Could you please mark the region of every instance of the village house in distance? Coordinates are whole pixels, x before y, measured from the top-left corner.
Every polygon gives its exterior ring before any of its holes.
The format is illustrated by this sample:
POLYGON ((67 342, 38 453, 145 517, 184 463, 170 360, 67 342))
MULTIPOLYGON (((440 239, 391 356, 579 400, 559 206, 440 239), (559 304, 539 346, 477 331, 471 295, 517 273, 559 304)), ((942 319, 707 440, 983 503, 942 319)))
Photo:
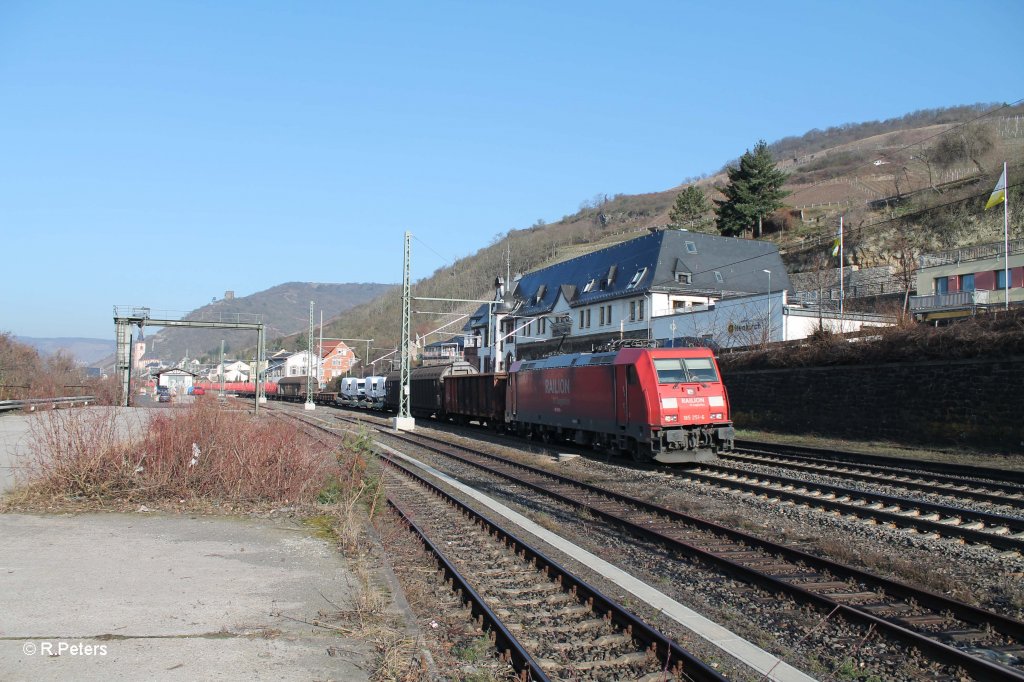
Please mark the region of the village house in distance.
POLYGON ((740 347, 805 338, 819 327, 836 332, 852 332, 864 326, 890 325, 893 321, 881 315, 840 313, 830 308, 789 304, 791 282, 776 246, 770 242, 732 238, 682 230, 661 230, 517 277, 508 290, 498 277, 495 303, 482 305, 464 326, 466 357, 483 371, 504 371, 512 360, 536 358, 555 352, 588 352, 616 339, 650 339, 662 346, 704 345, 716 348, 740 347))

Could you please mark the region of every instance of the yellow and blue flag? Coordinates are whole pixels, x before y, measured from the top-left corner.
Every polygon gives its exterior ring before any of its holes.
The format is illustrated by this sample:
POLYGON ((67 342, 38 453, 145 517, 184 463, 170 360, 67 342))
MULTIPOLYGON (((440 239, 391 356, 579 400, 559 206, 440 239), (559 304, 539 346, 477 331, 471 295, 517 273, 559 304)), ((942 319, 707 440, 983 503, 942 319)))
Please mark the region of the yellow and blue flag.
POLYGON ((1003 202, 1006 200, 1006 170, 1005 167, 994 190, 987 202, 984 208, 986 210, 1003 202))

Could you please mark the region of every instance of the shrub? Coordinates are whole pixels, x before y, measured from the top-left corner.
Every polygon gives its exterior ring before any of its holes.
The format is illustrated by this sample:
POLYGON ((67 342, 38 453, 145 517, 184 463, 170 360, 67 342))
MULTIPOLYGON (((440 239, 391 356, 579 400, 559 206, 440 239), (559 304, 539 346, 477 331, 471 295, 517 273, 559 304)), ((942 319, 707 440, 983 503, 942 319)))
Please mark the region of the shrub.
POLYGON ((339 466, 334 454, 288 423, 275 420, 258 420, 246 413, 221 409, 203 400, 186 409, 154 414, 143 434, 132 436, 128 413, 111 410, 71 410, 50 412, 39 416, 30 435, 32 451, 27 463, 29 487, 38 492, 75 498, 131 500, 202 500, 250 503, 303 503, 313 501, 327 480, 338 477, 339 466))

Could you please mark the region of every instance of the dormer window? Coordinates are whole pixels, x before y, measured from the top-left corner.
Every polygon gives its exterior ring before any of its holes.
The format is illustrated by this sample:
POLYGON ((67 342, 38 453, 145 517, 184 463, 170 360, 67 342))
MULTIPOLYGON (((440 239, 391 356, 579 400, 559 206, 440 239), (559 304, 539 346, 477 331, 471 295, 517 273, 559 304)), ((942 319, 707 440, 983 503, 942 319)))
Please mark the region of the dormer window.
POLYGON ((677 283, 686 284, 692 284, 692 273, 686 272, 675 272, 675 278, 677 283))
POLYGON ((628 289, 632 289, 638 286, 646 274, 647 269, 646 267, 637 271, 626 288, 628 289))
POLYGON ((611 265, 606 276, 605 281, 605 288, 610 288, 614 282, 615 277, 617 270, 617 265, 611 265))
POLYGON ((534 303, 536 305, 540 304, 546 292, 546 284, 541 284, 538 289, 536 295, 534 303))

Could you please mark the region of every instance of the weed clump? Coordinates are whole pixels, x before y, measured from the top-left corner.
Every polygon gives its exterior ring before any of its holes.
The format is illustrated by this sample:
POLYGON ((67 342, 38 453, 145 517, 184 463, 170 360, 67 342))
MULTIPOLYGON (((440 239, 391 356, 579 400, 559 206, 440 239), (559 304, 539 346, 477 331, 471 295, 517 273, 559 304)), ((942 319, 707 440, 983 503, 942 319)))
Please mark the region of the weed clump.
POLYGON ((275 420, 260 420, 242 412, 221 409, 212 403, 198 402, 188 409, 169 411, 152 416, 146 428, 130 425, 126 414, 112 410, 81 410, 53 411, 40 416, 30 430, 31 451, 24 465, 24 482, 31 493, 64 499, 133 502, 156 501, 300 504, 314 501, 327 480, 337 479, 340 468, 335 454, 290 424, 275 420))

